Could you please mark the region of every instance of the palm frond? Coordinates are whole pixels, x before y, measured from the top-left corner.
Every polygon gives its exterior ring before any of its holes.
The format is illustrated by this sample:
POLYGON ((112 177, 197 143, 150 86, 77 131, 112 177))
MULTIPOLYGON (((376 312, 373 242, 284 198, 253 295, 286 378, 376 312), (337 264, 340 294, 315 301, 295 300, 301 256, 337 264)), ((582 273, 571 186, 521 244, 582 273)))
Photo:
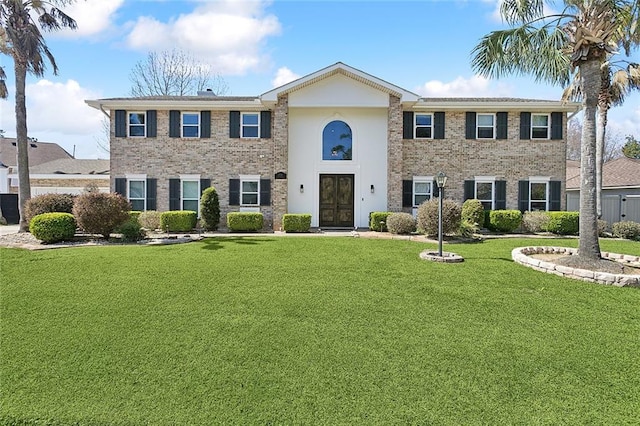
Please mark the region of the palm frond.
POLYGON ((506 23, 510 25, 525 24, 544 16, 544 0, 503 0, 500 6, 500 13, 506 23))
POLYGON ((0 99, 6 99, 8 96, 8 92, 6 84, 6 76, 4 68, 0 66, 0 99))

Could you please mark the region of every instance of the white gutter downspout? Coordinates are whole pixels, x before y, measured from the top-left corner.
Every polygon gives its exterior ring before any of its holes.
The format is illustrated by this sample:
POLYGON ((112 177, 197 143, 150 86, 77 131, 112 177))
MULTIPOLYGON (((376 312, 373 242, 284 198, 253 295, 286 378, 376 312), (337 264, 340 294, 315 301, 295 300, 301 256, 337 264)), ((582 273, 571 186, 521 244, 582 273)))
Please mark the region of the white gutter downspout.
POLYGON ((99 107, 100 111, 110 120, 110 115, 104 110, 102 102, 101 104, 100 102, 99 107))

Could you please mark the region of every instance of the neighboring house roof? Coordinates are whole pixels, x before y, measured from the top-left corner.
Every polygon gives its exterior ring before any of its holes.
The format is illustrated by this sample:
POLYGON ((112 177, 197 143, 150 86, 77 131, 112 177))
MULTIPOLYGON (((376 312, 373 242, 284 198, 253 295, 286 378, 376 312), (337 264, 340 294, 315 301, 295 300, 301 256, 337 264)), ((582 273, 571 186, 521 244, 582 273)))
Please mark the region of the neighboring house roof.
MULTIPOLYGON (((29 148, 28 153, 30 166, 35 166, 44 163, 59 159, 69 159, 74 158, 65 150, 59 145, 54 143, 40 142, 29 142, 29 148)), ((0 138, 0 167, 13 167, 17 166, 17 147, 15 138, 0 138)))
POLYGON ((61 159, 41 164, 36 166, 30 167, 30 174, 35 175, 53 174, 74 175, 106 175, 108 178, 110 167, 110 160, 90 159, 72 159, 61 159))
MULTIPOLYGON (((632 159, 625 157, 622 157, 606 162, 603 167, 603 188, 636 187, 640 187, 640 160, 636 159, 632 159)), ((580 179, 579 162, 575 161, 571 162, 567 160, 567 175, 566 186, 567 190, 580 190, 580 179), (575 169, 577 163, 577 174, 575 169)))

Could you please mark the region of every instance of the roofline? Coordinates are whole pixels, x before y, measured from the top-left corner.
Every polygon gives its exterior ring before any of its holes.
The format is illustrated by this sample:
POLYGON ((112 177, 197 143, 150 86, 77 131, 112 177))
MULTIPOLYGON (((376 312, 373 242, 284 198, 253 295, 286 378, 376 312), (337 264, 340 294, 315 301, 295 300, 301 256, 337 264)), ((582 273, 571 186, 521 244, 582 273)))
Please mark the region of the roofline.
MULTIPOLYGON (((44 174, 30 173, 29 175, 30 179, 48 179, 71 180, 83 179, 90 180, 106 180, 110 179, 110 173, 102 174, 75 174, 71 173, 51 174, 53 173, 44 174)), ((18 173, 10 173, 6 176, 9 178, 19 178, 18 173)))
POLYGON ((199 110, 203 109, 208 110, 227 110, 231 108, 256 109, 262 109, 264 106, 258 97, 250 102, 245 100, 239 101, 232 101, 228 100, 220 101, 215 99, 215 96, 210 99, 182 100, 163 99, 161 100, 142 100, 134 98, 126 99, 107 99, 85 100, 86 104, 99 110, 105 108, 109 110, 119 109, 120 108, 129 110, 138 108, 143 109, 181 109, 188 110, 190 109, 199 110))
MULTIPOLYGON (((627 189, 640 189, 640 184, 635 184, 637 185, 630 185, 610 186, 603 186, 602 188, 603 190, 608 189, 608 190, 627 189)), ((570 188, 566 188, 566 191, 580 191, 580 187, 572 187, 570 188)), ((635 196, 635 194, 634 194, 630 194, 628 195, 635 196)))
POLYGON ((451 101, 451 100, 440 102, 428 101, 421 99, 413 105, 413 109, 423 110, 426 109, 432 110, 436 109, 453 110, 496 111, 497 107, 511 110, 534 111, 546 112, 551 110, 565 112, 577 112, 581 109, 582 105, 576 102, 548 101, 516 101, 510 100, 500 101, 496 100, 488 101, 470 101, 466 99, 462 99, 458 101, 451 101))

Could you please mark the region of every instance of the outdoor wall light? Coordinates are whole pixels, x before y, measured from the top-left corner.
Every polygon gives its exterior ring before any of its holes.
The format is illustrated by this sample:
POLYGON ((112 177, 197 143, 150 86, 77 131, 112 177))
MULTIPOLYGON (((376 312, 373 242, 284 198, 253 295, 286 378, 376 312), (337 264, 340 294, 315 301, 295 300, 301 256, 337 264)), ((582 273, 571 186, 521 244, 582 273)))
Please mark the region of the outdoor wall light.
POLYGON ((304 185, 302 184, 301 183, 299 189, 300 193, 304 193, 304 185))
POLYGON ((375 188, 373 184, 371 184, 370 187, 370 192, 373 193, 375 192, 375 188))

